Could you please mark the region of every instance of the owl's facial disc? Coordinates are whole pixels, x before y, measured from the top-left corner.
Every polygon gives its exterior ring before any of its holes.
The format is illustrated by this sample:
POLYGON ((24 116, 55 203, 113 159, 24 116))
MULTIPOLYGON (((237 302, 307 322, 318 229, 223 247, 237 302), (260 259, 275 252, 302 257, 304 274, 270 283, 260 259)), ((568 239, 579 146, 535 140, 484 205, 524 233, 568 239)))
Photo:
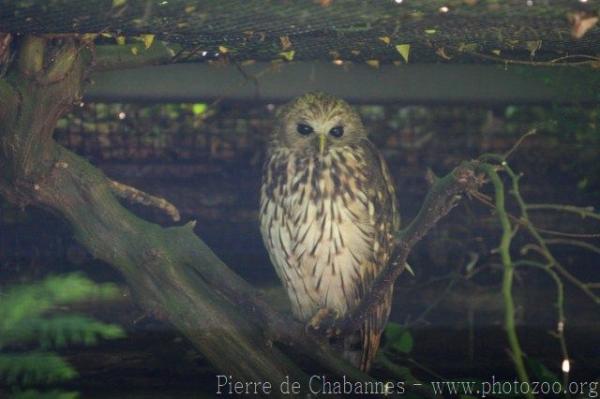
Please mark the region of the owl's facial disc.
POLYGON ((282 108, 278 115, 279 123, 276 133, 277 142, 291 149, 304 152, 311 155, 326 155, 331 149, 343 147, 363 140, 367 135, 357 113, 344 101, 323 93, 307 93, 291 102, 282 108))

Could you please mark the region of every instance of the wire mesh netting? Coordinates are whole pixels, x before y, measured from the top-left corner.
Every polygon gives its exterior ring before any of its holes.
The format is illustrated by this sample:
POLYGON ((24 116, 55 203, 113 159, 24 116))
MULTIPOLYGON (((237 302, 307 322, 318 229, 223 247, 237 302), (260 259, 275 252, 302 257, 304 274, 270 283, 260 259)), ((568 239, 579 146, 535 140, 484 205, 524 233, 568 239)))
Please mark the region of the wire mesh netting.
MULTIPOLYGON (((547 61, 567 56, 597 56, 600 52, 600 30, 591 24, 587 33, 577 40, 572 36, 577 22, 597 20, 597 5, 575 0, 513 0, 502 2, 491 0, 449 0, 445 1, 387 0, 360 1, 356 0, 282 1, 256 0, 237 1, 129 0, 103 0, 94 2, 79 0, 23 1, 4 1, 0 7, 0 31, 24 33, 55 33, 59 32, 104 33, 129 37, 150 32, 158 39, 182 45, 183 51, 177 56, 181 60, 209 60, 225 56, 233 60, 345 60, 358 62, 375 61, 383 63, 404 62, 409 53, 400 46, 409 45, 411 62, 487 62, 496 57, 526 61, 547 61)), ((104 37, 105 42, 114 44, 114 38, 104 37)))

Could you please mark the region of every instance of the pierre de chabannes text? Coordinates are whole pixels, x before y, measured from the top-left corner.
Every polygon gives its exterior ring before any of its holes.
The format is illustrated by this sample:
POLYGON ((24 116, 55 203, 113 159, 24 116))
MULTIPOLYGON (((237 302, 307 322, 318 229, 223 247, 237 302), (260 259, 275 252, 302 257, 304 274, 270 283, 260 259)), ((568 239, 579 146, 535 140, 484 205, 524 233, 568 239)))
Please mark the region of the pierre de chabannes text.
MULTIPOLYGON (((345 377, 335 380, 323 375, 312 375, 307 382, 294 381, 288 375, 278 385, 268 381, 256 382, 246 382, 235 380, 231 375, 217 375, 216 395, 257 395, 261 396, 273 394, 296 395, 307 391, 315 395, 403 395, 412 389, 425 384, 421 383, 410 383, 403 381, 351 381, 345 377), (303 383, 309 387, 303 387, 303 383)), ((434 395, 475 395, 483 399, 491 395, 521 395, 530 393, 534 395, 581 395, 588 398, 598 398, 598 382, 581 382, 571 381, 565 386, 559 382, 537 382, 501 381, 492 376, 490 380, 481 382, 457 381, 438 381, 427 383, 428 387, 434 395)))

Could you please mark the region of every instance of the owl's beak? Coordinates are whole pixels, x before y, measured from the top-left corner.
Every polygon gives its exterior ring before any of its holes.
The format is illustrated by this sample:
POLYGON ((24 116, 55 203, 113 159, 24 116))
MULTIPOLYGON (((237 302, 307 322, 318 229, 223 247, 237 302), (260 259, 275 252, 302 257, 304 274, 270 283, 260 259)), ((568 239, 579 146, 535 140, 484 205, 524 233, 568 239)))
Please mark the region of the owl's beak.
POLYGON ((322 155, 323 157, 326 146, 327 136, 325 135, 319 135, 319 150, 321 157, 322 155))

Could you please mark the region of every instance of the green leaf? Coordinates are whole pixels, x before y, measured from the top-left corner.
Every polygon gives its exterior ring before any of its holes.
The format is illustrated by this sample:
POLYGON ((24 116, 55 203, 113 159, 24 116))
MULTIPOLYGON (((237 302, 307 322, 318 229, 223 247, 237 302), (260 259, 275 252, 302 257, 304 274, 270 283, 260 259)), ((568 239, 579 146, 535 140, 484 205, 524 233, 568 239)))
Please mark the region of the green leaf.
POLYGON ((295 52, 294 50, 290 50, 290 51, 281 52, 280 54, 282 58, 283 58, 287 61, 292 61, 294 58, 295 52))
POLYGON ((408 330, 399 324, 397 323, 390 322, 385 329, 385 331, 387 342, 386 346, 398 352, 406 354, 411 352, 414 346, 414 342, 412 336, 408 330))
POLYGON ((399 45, 396 45, 395 47, 398 52, 402 57, 404 59, 405 63, 408 63, 410 52, 410 44, 403 44, 399 45))
POLYGON ((154 40, 155 36, 154 34, 145 34, 140 36, 142 37, 144 43, 145 49, 146 49, 150 48, 154 40))
POLYGON ((205 113, 207 109, 207 104, 205 103, 194 103, 192 107, 192 111, 194 115, 201 115, 205 113))

